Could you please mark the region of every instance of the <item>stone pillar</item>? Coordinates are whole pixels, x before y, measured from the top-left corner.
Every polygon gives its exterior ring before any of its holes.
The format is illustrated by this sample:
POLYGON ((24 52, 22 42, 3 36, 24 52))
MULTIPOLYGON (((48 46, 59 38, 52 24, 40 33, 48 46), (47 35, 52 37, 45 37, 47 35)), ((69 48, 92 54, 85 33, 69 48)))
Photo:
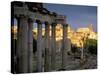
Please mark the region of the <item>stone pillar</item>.
POLYGON ((38 72, 42 72, 42 22, 41 24, 40 20, 36 20, 37 24, 38 24, 38 28, 37 41, 37 68, 38 72))
POLYGON ((47 21, 46 23, 45 21, 45 57, 44 70, 45 72, 50 71, 50 26, 47 21))
POLYGON ((29 18, 28 21, 28 72, 31 73, 32 73, 33 69, 33 31, 32 33, 33 27, 33 20, 29 18))
POLYGON ((67 58, 66 60, 67 54, 67 25, 65 23, 63 26, 63 36, 62 45, 63 43, 62 48, 63 46, 62 51, 62 70, 65 70, 66 68, 66 62, 67 58))
POLYGON ((28 71, 28 20, 26 16, 20 16, 20 18, 18 20, 18 30, 17 43, 17 73, 27 73, 28 71))
POLYGON ((51 36, 51 70, 56 70, 56 65, 55 67, 56 59, 56 31, 55 33, 56 29, 56 23, 54 23, 50 26, 52 26, 51 33, 52 33, 51 36))

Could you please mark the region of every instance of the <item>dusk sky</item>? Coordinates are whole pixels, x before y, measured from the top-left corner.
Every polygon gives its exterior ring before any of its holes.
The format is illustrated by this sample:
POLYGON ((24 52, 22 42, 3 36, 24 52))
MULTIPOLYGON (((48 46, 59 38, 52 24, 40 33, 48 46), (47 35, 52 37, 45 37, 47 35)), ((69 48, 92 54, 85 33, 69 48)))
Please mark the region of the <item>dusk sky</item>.
POLYGON ((71 27, 75 30, 80 27, 86 27, 91 24, 93 24, 93 27, 96 32, 97 32, 97 7, 95 6, 87 6, 73 5, 67 5, 63 4, 65 5, 61 4, 44 4, 44 7, 53 12, 55 12, 59 14, 61 14, 67 16, 66 22, 71 25, 71 27))
MULTIPOLYGON (((67 17, 66 22, 67 23, 75 30, 78 28, 83 27, 88 27, 88 25, 93 24, 94 31, 97 32, 97 7, 95 6, 86 6, 72 5, 67 5, 63 4, 65 5, 61 4, 51 4, 45 3, 44 6, 46 8, 50 11, 52 12, 56 12, 58 14, 65 15, 67 17)), ((14 25, 17 25, 16 21, 14 19, 14 25)), ((37 26, 35 23, 35 28, 37 26)))

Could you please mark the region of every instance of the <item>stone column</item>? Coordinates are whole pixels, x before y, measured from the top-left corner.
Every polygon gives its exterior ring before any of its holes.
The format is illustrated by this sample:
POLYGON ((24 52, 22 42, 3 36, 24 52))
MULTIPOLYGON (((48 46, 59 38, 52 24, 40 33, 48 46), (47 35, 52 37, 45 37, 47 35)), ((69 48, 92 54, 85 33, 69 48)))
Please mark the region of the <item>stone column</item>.
POLYGON ((37 41, 37 68, 38 72, 42 72, 42 24, 40 20, 36 20, 37 24, 38 24, 38 28, 37 41))
POLYGON ((45 21, 45 57, 44 70, 46 72, 50 70, 50 26, 47 21, 46 23, 45 21))
POLYGON ((33 31, 32 33, 33 27, 33 20, 29 18, 28 21, 28 72, 31 73, 32 73, 33 69, 33 31))
POLYGON ((20 18, 18 20, 18 30, 17 43, 17 73, 27 73, 28 71, 28 20, 26 16, 20 16, 20 18))
POLYGON ((51 48, 52 46, 51 51, 51 70, 56 70, 56 65, 55 67, 56 59, 56 31, 55 33, 56 29, 56 23, 54 23, 50 26, 52 26, 51 33, 52 33, 51 36, 51 48))
POLYGON ((66 68, 66 62, 67 58, 66 60, 67 54, 67 24, 63 24, 63 36, 62 45, 63 43, 62 48, 63 46, 62 51, 62 70, 65 70, 66 68))

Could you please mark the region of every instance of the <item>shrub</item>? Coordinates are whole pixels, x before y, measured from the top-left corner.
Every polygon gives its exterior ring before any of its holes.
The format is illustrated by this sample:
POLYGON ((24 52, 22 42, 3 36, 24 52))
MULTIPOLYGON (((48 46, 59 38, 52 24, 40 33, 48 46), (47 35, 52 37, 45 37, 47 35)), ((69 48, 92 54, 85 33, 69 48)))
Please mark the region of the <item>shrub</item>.
POLYGON ((74 53, 78 51, 78 50, 77 46, 72 44, 71 46, 71 50, 73 54, 74 53))
POLYGON ((97 40, 92 39, 88 39, 87 41, 86 39, 86 44, 85 45, 87 48, 89 53, 93 54, 97 54, 97 40))

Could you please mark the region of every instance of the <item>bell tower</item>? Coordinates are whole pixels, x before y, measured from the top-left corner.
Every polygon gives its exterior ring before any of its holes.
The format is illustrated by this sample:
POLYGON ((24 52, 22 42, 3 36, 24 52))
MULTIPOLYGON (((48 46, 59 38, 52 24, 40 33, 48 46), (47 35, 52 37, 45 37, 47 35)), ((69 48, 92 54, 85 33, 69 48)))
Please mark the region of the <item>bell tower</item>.
POLYGON ((87 27, 92 31, 93 31, 93 24, 91 24, 87 27))

